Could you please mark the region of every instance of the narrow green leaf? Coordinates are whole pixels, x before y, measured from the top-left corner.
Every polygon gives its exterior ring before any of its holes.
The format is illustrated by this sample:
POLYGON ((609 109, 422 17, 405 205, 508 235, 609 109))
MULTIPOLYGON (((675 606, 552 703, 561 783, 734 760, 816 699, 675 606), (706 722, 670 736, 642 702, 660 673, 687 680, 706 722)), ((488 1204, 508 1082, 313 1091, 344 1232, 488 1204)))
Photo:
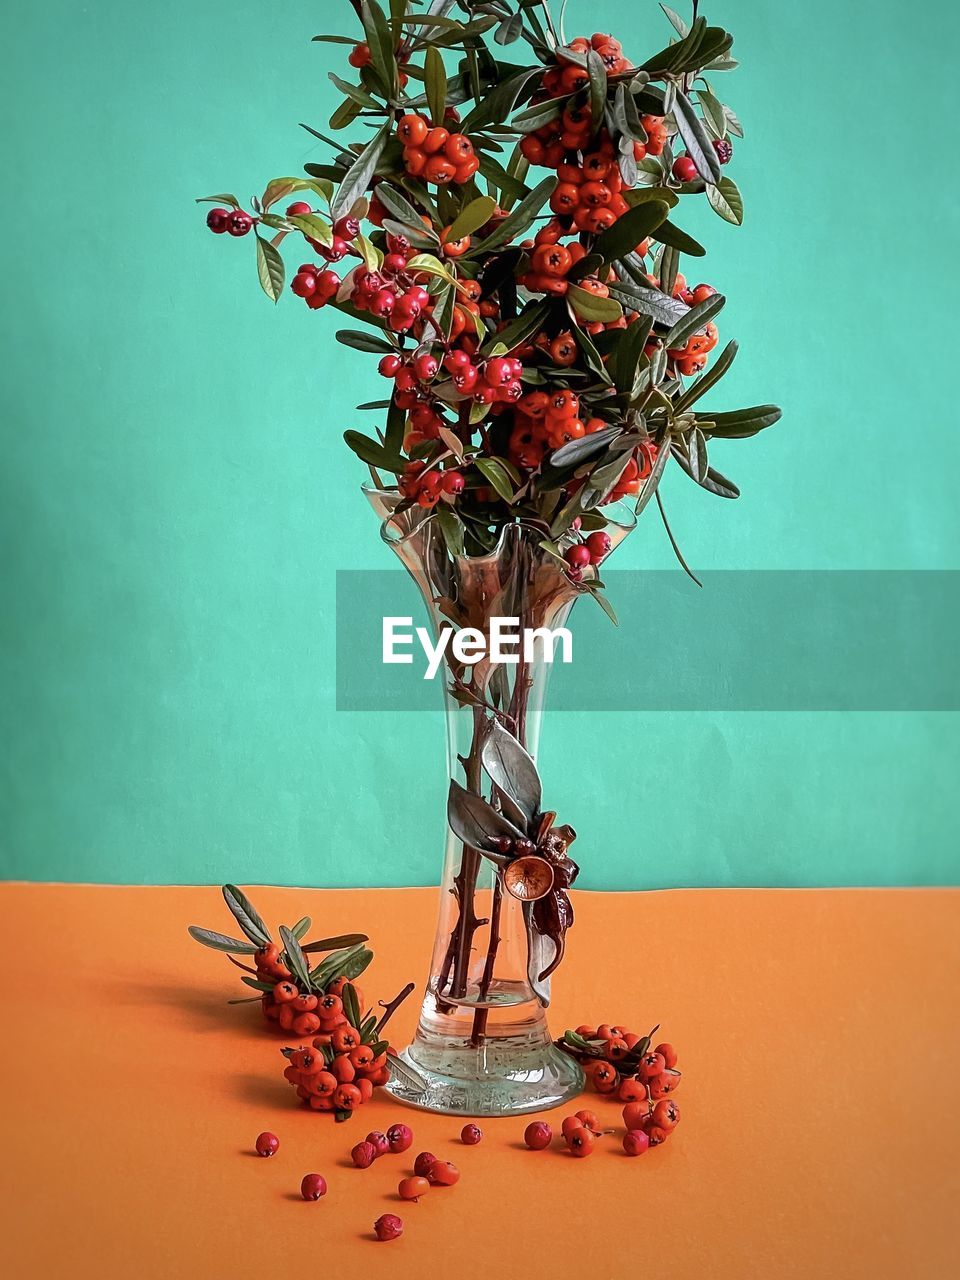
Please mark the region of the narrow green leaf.
POLYGON ((309 969, 297 938, 287 926, 280 925, 279 932, 290 967, 300 982, 305 986, 310 987, 309 969))
POLYGON ((693 105, 684 92, 678 91, 674 108, 674 116, 679 131, 690 157, 693 161, 701 178, 707 183, 716 183, 720 181, 721 171, 718 157, 693 105))
POLYGON ((235 195, 229 194, 219 194, 207 197, 196 198, 195 203, 202 203, 207 202, 215 204, 226 204, 231 206, 236 209, 241 208, 240 203, 235 195))
POLYGON ((711 206, 723 219, 736 225, 742 225, 743 217, 743 204, 742 197, 734 180, 724 175, 716 185, 708 184, 706 190, 707 197, 711 206))
POLYGON ((704 414, 703 429, 708 436, 716 438, 738 439, 747 438, 776 423, 781 418, 781 411, 777 406, 763 405, 729 412, 704 414))
POLYGON ((320 216, 315 214, 289 216, 288 221, 307 237, 314 240, 327 247, 333 245, 333 233, 330 224, 320 216))
POLYGON ((259 946, 269 943, 271 938, 266 925, 245 894, 236 885, 228 884, 222 887, 221 892, 225 902, 246 936, 259 946))
POLYGON ((448 506, 440 503, 435 510, 436 518, 449 553, 453 556, 462 556, 464 551, 464 530, 463 525, 456 513, 448 506))
POLYGON ((338 330, 335 335, 337 341, 344 345, 360 351, 369 353, 388 354, 396 352, 396 344, 364 332, 348 330, 338 330))
POLYGON ((241 975, 241 981, 251 988, 264 993, 272 991, 275 984, 273 984, 256 979, 246 975, 241 975))
POLYGON ((656 240, 690 256, 697 257, 705 256, 706 250, 702 245, 687 233, 668 220, 663 220, 652 234, 656 240))
POLYGON ((670 22, 681 37, 685 37, 688 33, 689 29, 685 21, 671 8, 661 3, 660 7, 670 22))
POLYGON ((278 250, 258 233, 256 237, 256 254, 258 275, 262 289, 275 304, 278 300, 283 289, 285 275, 283 260, 278 250))
POLYGON ((353 430, 344 431, 344 439, 349 448, 363 461, 375 467, 399 474, 403 471, 404 462, 399 453, 387 449, 377 441, 353 430))
POLYGON ((443 123, 446 105, 446 93, 447 79, 442 57, 439 51, 433 44, 426 49, 425 62, 425 90, 432 122, 436 127, 443 123))
POLYGON ((355 105, 362 108, 382 110, 382 105, 370 94, 357 86, 351 84, 333 73, 328 73, 330 81, 355 105))
POLYGON ((472 247, 470 256, 474 256, 479 252, 487 252, 521 235, 530 225, 552 194, 557 184, 557 176, 551 176, 544 179, 488 237, 478 245, 472 247))
POLYGON ((305 916, 298 920, 296 924, 291 927, 291 931, 295 938, 300 941, 309 929, 312 923, 310 917, 305 916))
POLYGON ((390 126, 388 122, 381 127, 361 153, 342 181, 331 206, 331 214, 334 220, 348 213, 356 200, 367 192, 381 154, 388 138, 390 126))
POLYGON ((666 200, 650 199, 635 206, 620 216, 614 224, 597 238, 594 249, 608 263, 634 251, 641 243, 661 225, 668 215, 670 207, 666 200))
POLYGON ((188 931, 192 938, 203 945, 216 950, 233 954, 254 954, 258 949, 257 945, 251 942, 246 942, 212 931, 195 926, 189 926, 188 931))
POLYGON ((724 295, 718 293, 709 297, 689 311, 675 323, 664 339, 664 345, 669 349, 676 349, 682 347, 690 337, 700 330, 724 307, 726 299, 724 295))
POLYGON ((497 207, 497 202, 491 196, 481 196, 468 203, 454 221, 446 239, 454 241, 473 234, 488 222, 497 207))
POLYGON ((475 466, 504 501, 510 502, 515 494, 510 477, 502 463, 497 458, 484 458, 476 457, 474 461, 475 466))
POLYGON ((611 297, 602 297, 590 292, 575 284, 570 284, 566 296, 569 303, 576 315, 590 323, 602 322, 606 323, 617 320, 624 314, 620 303, 611 297))
POLYGON ((706 372, 687 388, 675 403, 675 413, 680 413, 689 408, 721 379, 735 359, 738 349, 737 341, 731 340, 714 363, 706 372))
POLYGON ((602 121, 607 99, 607 72, 601 56, 592 48, 587 51, 586 62, 589 78, 591 118, 591 130, 594 134, 602 121))

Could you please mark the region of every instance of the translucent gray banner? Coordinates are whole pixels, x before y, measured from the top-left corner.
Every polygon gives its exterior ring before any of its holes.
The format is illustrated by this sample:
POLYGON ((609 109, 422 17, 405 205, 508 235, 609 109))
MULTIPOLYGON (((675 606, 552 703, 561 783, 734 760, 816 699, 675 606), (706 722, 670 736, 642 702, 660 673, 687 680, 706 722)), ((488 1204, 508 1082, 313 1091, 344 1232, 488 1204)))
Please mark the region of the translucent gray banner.
MULTIPOLYGON (((960 571, 720 571, 704 575, 702 590, 678 571, 611 571, 604 574, 607 595, 620 617, 615 627, 590 598, 579 601, 571 614, 572 663, 556 663, 550 678, 549 706, 552 711, 672 710, 739 711, 956 711, 960 706, 957 646, 960 633, 960 571)), ((348 711, 426 711, 440 706, 443 666, 435 680, 423 679, 427 661, 418 643, 406 647, 415 660, 409 666, 383 663, 383 618, 412 617, 414 626, 427 627, 426 614, 414 583, 402 570, 350 570, 337 572, 337 709, 348 711)))

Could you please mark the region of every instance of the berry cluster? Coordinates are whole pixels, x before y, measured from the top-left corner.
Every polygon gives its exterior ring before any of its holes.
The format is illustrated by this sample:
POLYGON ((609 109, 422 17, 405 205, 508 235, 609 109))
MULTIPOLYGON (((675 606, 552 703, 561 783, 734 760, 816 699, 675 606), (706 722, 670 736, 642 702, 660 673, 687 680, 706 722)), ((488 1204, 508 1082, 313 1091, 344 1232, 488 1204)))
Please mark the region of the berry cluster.
POLYGON ((459 470, 449 469, 429 468, 425 462, 415 460, 406 464, 398 483, 400 492, 404 497, 412 499, 420 506, 426 509, 432 509, 443 498, 453 501, 463 492, 465 485, 464 475, 459 470))
MULTIPOLYGON (((301 1034, 310 1035, 315 1023, 319 1031, 310 1045, 283 1049, 283 1055, 289 1060, 283 1074, 302 1101, 317 1111, 333 1111, 341 1121, 371 1098, 375 1086, 385 1084, 389 1078, 387 1059, 389 1044, 380 1038, 381 1024, 373 1013, 363 1017, 360 1012, 360 996, 351 983, 342 986, 342 997, 332 994, 322 996, 311 1011, 296 1016, 294 1028, 309 1021, 312 1029, 301 1034)), ((292 1003, 316 1001, 316 997, 294 996, 292 1003)))
POLYGON ((235 237, 241 237, 247 235, 254 225, 254 218, 244 210, 239 209, 231 210, 220 207, 215 207, 208 212, 206 218, 206 224, 209 229, 216 234, 227 233, 235 237))
MULTIPOLYGON (((682 183, 690 183, 700 181, 700 176, 695 163, 688 153, 684 152, 674 160, 671 171, 675 179, 682 183)), ((712 145, 719 163, 724 166, 731 160, 733 153, 732 144, 726 139, 712 139, 712 145)))
POLYGON ((461 133, 451 132, 442 126, 432 127, 427 119, 417 114, 408 114, 401 117, 397 125, 397 135, 403 147, 403 160, 406 171, 411 177, 423 178, 425 182, 442 186, 467 183, 479 169, 479 161, 470 138, 461 133))
MULTIPOLYGON (((557 1046, 574 1055, 583 1066, 588 1083, 598 1094, 615 1096, 621 1101, 638 1109, 632 1117, 651 1116, 659 1103, 666 1101, 679 1085, 681 1073, 677 1068, 677 1055, 674 1047, 665 1041, 650 1049, 655 1030, 646 1036, 641 1036, 620 1025, 602 1024, 594 1029, 586 1024, 566 1033, 557 1046)), ((641 1128, 640 1123, 627 1128, 641 1128)))

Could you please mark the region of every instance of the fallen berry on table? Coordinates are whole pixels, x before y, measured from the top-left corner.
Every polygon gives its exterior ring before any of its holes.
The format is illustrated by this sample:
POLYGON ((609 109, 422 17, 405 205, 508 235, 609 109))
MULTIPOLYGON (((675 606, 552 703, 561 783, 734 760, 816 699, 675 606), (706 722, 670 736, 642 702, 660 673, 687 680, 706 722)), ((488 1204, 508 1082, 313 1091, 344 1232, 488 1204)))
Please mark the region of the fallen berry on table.
POLYGON ((414 1135, 411 1129, 405 1124, 397 1124, 390 1127, 386 1132, 386 1136, 390 1152, 396 1155, 405 1151, 412 1145, 414 1135))
POLYGON ((624 1125, 627 1130, 634 1130, 640 1128, 642 1124, 649 1114, 649 1103, 637 1101, 628 1103, 622 1110, 622 1117, 624 1125))
POLYGON ((304 1200, 311 1201, 317 1200, 327 1193, 327 1184, 325 1179, 321 1174, 311 1173, 304 1176, 301 1182, 301 1195, 304 1200))
POLYGON ((482 1140, 482 1130, 475 1124, 469 1124, 463 1127, 460 1134, 461 1142, 465 1145, 476 1145, 482 1140))
POLYGON ((256 1139, 255 1148, 258 1155, 262 1157, 271 1157, 275 1154, 279 1147, 279 1140, 275 1134, 266 1131, 259 1134, 256 1139))
POLYGON ((418 1176, 426 1177, 429 1173, 429 1170, 438 1159, 433 1153, 424 1151, 418 1154, 414 1163, 414 1173, 418 1176))
POLYGON ((639 1130, 629 1130, 625 1133, 622 1143, 625 1154, 632 1157, 640 1155, 648 1150, 650 1146, 650 1140, 646 1132, 639 1130))
POLYGON ((374 1225, 374 1231, 379 1241, 388 1241, 397 1239, 403 1232, 403 1222, 397 1215, 385 1214, 378 1218, 374 1225))
POLYGON ((371 1131, 366 1137, 365 1141, 373 1146, 376 1150, 378 1157, 389 1152, 389 1144, 386 1135, 379 1131, 371 1131))
POLYGON ((575 1113, 576 1119, 578 1119, 583 1127, 594 1132, 595 1134, 600 1132, 600 1123, 596 1113, 589 1110, 580 1110, 575 1113))
POLYGON ((566 1145, 571 1154, 577 1158, 583 1158, 590 1155, 594 1151, 595 1141, 594 1135, 587 1129, 580 1125, 566 1136, 566 1145))
POLYGON ((430 1182, 423 1176, 411 1176, 401 1180, 398 1186, 398 1194, 401 1199, 415 1202, 430 1189, 430 1182))
POLYGON ((356 1144, 351 1151, 351 1158, 355 1167, 363 1169, 368 1167, 377 1159, 378 1153, 377 1148, 370 1142, 365 1140, 356 1144))
POLYGON ((453 1186, 460 1180, 460 1172, 456 1165, 449 1161, 437 1160, 431 1166, 427 1175, 431 1186, 453 1186))
POLYGON ((562 1135, 565 1139, 578 1130, 585 1127, 583 1122, 578 1115, 572 1115, 564 1118, 561 1128, 562 1135))
POLYGON ((527 1147, 532 1150, 542 1150, 547 1148, 551 1143, 553 1136, 551 1127, 546 1122, 533 1122, 526 1127, 524 1134, 524 1141, 527 1147))

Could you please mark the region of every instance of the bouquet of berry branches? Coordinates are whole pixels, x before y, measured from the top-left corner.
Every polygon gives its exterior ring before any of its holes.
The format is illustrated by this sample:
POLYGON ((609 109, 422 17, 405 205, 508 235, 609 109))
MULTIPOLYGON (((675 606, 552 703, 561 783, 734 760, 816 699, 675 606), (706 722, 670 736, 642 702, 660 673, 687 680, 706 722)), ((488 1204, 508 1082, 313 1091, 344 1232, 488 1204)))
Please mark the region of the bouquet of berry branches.
POLYGON ((707 459, 711 440, 750 437, 780 418, 774 405, 719 411, 698 408, 737 355, 736 341, 719 348, 716 319, 726 300, 710 283, 689 284, 683 261, 706 251, 680 224, 681 202, 704 199, 722 218, 739 225, 743 207, 738 187, 725 171, 742 126, 715 90, 717 76, 733 68, 731 35, 693 11, 690 23, 661 5, 675 32, 663 48, 645 57, 607 33, 570 39, 545 0, 353 0, 340 7, 363 32, 317 36, 317 40, 348 46, 353 76, 330 75, 343 100, 329 120, 330 135, 304 124, 331 151, 327 162, 306 164, 306 176, 273 179, 248 213, 232 195, 214 196, 206 224, 217 234, 253 235, 260 285, 275 302, 286 284, 313 311, 330 306, 354 324, 335 335, 344 345, 376 355, 389 392, 357 408, 376 416, 377 428, 346 431, 346 443, 370 467, 377 488, 396 486, 397 511, 417 506, 435 514, 450 554, 483 554, 494 547, 506 524, 521 521, 542 531, 542 545, 574 582, 597 593, 596 566, 609 549, 604 507, 631 498, 639 511, 657 492, 660 475, 671 458, 706 491, 732 499, 739 491, 707 459), (340 142, 336 136, 353 124, 360 140, 340 142), (292 247, 295 266, 288 274, 280 250, 292 247))

